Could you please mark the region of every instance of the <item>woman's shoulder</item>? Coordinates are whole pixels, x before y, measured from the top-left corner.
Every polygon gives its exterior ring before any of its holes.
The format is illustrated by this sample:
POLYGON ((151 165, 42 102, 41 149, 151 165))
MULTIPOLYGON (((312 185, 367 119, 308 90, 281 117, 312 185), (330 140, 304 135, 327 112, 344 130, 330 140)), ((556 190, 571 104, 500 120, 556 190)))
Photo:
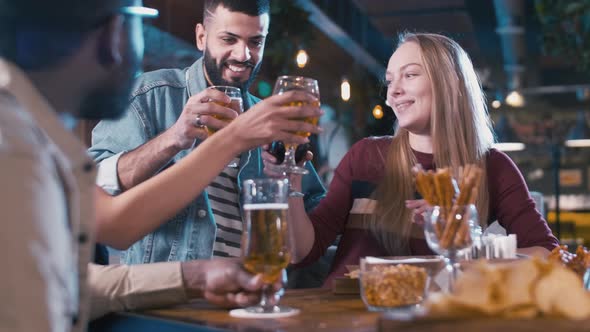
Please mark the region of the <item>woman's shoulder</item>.
POLYGON ((487 158, 487 164, 488 176, 493 179, 497 181, 506 181, 510 182, 515 181, 525 181, 522 179, 522 175, 518 167, 512 159, 505 153, 496 149, 490 149, 487 158))
POLYGON ((360 140, 354 144, 351 150, 379 150, 386 149, 390 144, 393 138, 392 136, 369 136, 371 137, 366 137, 360 140))
POLYGON ((505 153, 501 151, 494 148, 491 148, 488 153, 487 156, 487 164, 489 168, 491 166, 495 168, 500 167, 508 167, 515 166, 515 165, 511 158, 505 153))
POLYGON ((378 137, 369 137, 361 139, 352 146, 345 158, 345 164, 349 166, 353 176, 358 178, 367 179, 381 176, 383 172, 383 168, 387 159, 388 148, 392 140, 392 136, 380 136, 378 137))

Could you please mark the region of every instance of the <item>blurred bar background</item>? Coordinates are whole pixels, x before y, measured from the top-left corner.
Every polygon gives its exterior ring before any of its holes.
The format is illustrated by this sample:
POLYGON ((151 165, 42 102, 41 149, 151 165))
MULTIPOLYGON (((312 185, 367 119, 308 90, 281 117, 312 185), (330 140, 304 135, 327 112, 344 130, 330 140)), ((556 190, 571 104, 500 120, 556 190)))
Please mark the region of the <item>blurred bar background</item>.
MULTIPOLYGON (((590 71, 590 43, 584 42, 590 40, 590 5, 588 1, 522 0, 420 0, 408 1, 374 0, 276 0, 272 2, 271 25, 261 72, 251 92, 260 97, 267 97, 278 74, 294 74, 319 79, 322 104, 327 114, 321 121, 326 130, 322 137, 314 137, 315 164, 328 184, 331 172, 352 143, 366 136, 392 134, 395 116, 384 100, 383 74, 399 33, 409 31, 442 33, 455 39, 468 51, 476 67, 487 95, 490 113, 494 121, 498 143, 520 143, 501 146, 518 165, 531 190, 542 193, 547 218, 564 243, 590 242, 590 149, 568 139, 589 139, 590 71), (342 98, 343 83, 348 84, 350 98, 342 98), (555 228, 556 210, 559 210, 559 226, 555 228), (556 207, 556 192, 560 199, 556 207)), ((195 24, 202 21, 203 0, 144 0, 144 4, 158 9, 161 15, 145 27, 146 43, 145 71, 163 68, 188 66, 201 55, 195 46, 195 24)), ((78 130, 88 143, 92 123, 83 123, 78 130)))

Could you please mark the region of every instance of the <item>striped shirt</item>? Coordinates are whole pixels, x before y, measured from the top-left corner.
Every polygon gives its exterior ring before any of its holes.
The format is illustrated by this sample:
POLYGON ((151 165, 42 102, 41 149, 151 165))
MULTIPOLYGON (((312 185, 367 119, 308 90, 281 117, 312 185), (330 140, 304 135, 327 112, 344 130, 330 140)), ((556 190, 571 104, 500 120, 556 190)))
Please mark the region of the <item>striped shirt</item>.
MULTIPOLYGON (((213 256, 220 257, 241 257, 241 251, 240 247, 242 230, 242 220, 238 198, 237 174, 239 169, 235 167, 228 166, 214 179, 207 189, 211 209, 217 226, 217 230, 213 250, 213 256)), ((235 158, 230 164, 239 164, 239 158, 235 158)))

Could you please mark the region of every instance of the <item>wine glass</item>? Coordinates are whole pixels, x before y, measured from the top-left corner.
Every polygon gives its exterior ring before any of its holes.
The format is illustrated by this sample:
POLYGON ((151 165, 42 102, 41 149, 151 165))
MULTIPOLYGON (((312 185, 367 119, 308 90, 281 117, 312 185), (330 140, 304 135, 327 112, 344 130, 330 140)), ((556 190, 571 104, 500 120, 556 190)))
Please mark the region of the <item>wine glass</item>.
POLYGON ((243 265, 246 270, 253 274, 261 274, 264 284, 260 303, 256 306, 245 308, 246 313, 256 314, 258 316, 270 315, 274 317, 283 317, 297 314, 300 310, 278 305, 281 290, 274 290, 273 285, 279 283, 285 283, 286 275, 284 270, 290 262, 291 251, 289 230, 287 218, 289 183, 288 179, 251 179, 245 181, 243 186, 244 194, 244 202, 243 206, 245 217, 242 238, 242 247, 243 265))
POLYGON ((451 291, 457 276, 457 258, 470 252, 473 242, 472 231, 479 226, 477 210, 474 205, 455 205, 450 208, 439 206, 435 206, 428 209, 425 213, 425 223, 424 228, 426 240, 430 248, 435 252, 445 257, 446 270, 449 272, 449 291, 451 291))
MULTIPOLYGON (((274 87, 273 94, 278 95, 293 90, 301 90, 306 91, 319 99, 320 97, 318 84, 317 80, 305 77, 297 76, 281 76, 278 77, 274 87)), ((270 166, 274 171, 286 174, 307 174, 308 172, 305 168, 297 166, 295 155, 297 145, 285 142, 285 149, 286 147, 284 162, 278 165, 270 166)), ((318 117, 309 117, 300 120, 316 125, 318 122, 318 117)), ((293 101, 287 106, 303 106, 304 102, 302 101, 293 101)), ((304 137, 310 137, 310 132, 297 132, 297 135, 304 137)))

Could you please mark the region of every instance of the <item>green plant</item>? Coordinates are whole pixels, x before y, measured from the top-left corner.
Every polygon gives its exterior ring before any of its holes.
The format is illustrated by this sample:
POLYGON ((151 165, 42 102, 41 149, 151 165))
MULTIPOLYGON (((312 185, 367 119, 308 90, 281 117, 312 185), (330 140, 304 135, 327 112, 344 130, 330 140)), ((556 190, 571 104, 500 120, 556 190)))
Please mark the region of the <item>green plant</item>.
POLYGON ((279 74, 285 74, 293 71, 296 66, 294 59, 299 47, 307 45, 308 47, 313 40, 313 32, 308 13, 297 6, 293 0, 271 1, 271 26, 269 33, 265 54, 267 58, 266 63, 272 68, 272 72, 279 74))
POLYGON ((544 50, 546 54, 562 56, 573 59, 581 70, 590 71, 590 0, 567 1, 557 0, 535 0, 535 6, 542 28, 544 50))

